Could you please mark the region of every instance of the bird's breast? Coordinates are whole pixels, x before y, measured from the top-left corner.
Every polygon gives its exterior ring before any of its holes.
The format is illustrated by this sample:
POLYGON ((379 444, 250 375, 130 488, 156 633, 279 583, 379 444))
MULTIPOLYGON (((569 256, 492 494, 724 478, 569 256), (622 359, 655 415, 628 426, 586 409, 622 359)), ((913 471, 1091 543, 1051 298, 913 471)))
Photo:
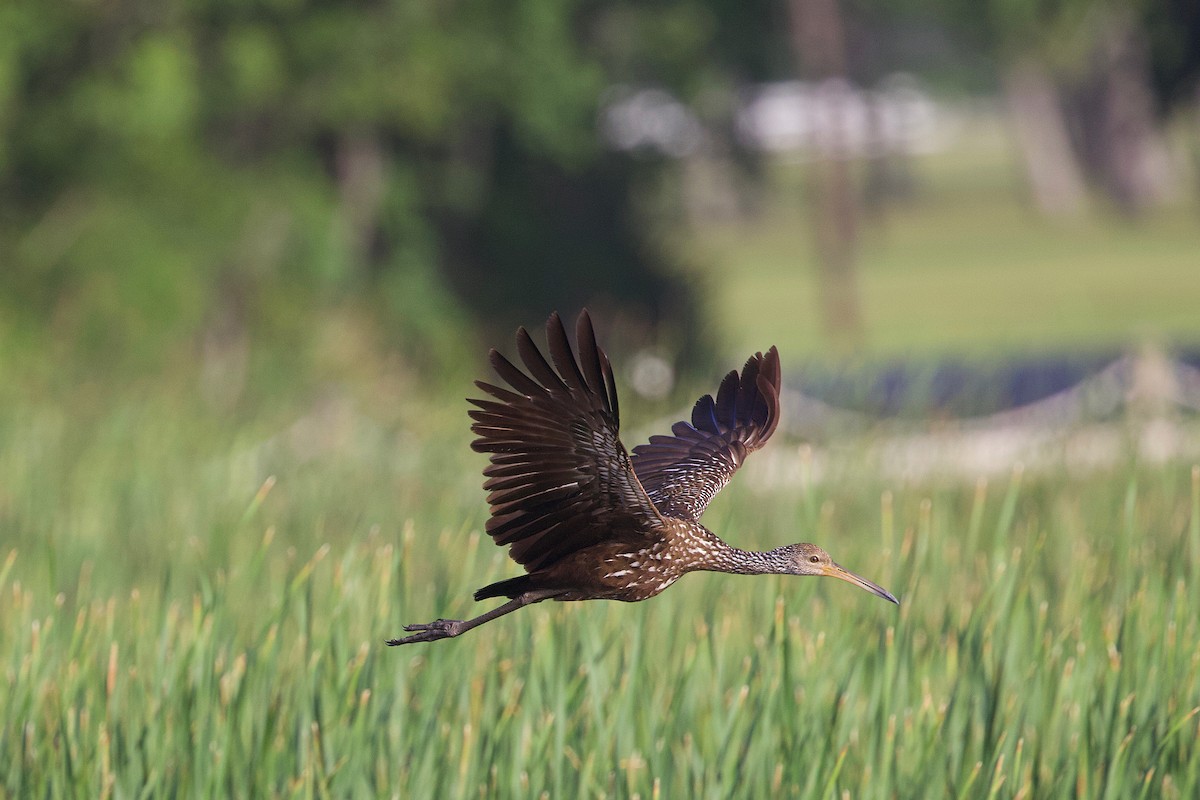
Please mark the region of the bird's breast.
POLYGON ((659 594, 679 578, 683 573, 681 566, 669 547, 664 542, 657 542, 648 547, 637 549, 625 549, 608 554, 602 560, 600 566, 600 579, 614 591, 614 599, 633 601, 645 599, 659 594))
POLYGON ((556 599, 563 600, 609 599, 630 602, 644 600, 659 594, 686 572, 666 542, 658 540, 649 540, 644 543, 614 542, 577 552, 571 559, 571 563, 556 565, 557 576, 564 581, 566 591, 556 599))

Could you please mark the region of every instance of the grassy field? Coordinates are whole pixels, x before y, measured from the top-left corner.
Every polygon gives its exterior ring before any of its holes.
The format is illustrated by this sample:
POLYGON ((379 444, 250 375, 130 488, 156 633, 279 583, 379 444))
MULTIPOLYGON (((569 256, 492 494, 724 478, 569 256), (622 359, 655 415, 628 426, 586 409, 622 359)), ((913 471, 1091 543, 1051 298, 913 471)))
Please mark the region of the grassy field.
POLYGON ((902 598, 900 609, 836 581, 694 574, 648 604, 542 604, 452 641, 389 650, 381 643, 407 623, 473 612, 470 592, 515 569, 479 532, 484 512, 459 404, 423 409, 423 433, 346 414, 325 423, 321 450, 224 426, 182 399, 142 397, 85 413, 79 400, 10 409, 0 428, 0 508, 5 534, 0 559, 0 657, 9 687, 0 697, 0 795, 58 797, 244 796, 391 797, 1195 797, 1200 789, 1200 477, 1187 465, 1035 480, 1019 473, 997 485, 890 486, 871 478, 771 494, 737 481, 709 512, 707 524, 746 547, 813 539, 902 598))
MULTIPOLYGON (((969 128, 953 153, 914 158, 912 167, 917 189, 912 198, 860 219, 857 265, 864 325, 862 346, 870 354, 991 353, 1042 349, 1122 347, 1147 341, 1200 342, 1200 207, 1193 199, 1135 221, 1121 217, 1096 197, 1092 213, 1078 220, 1056 221, 1040 217, 1022 202, 1021 174, 994 120, 990 126, 969 128)), ((828 348, 819 313, 811 214, 805 206, 804 167, 783 165, 778 168, 760 217, 739 221, 709 221, 689 237, 684 248, 710 293, 713 317, 721 323, 720 340, 731 358, 774 342, 785 352, 819 357, 828 348)))
MULTIPOLYGON (((382 644, 406 623, 476 613, 471 591, 517 570, 483 535, 482 457, 469 453, 465 403, 424 396, 402 381, 361 382, 369 365, 338 376, 331 398, 263 397, 222 413, 206 407, 186 381, 52 391, 6 382, 0 395, 0 661, 9 689, 0 694, 0 797, 846 797, 1200 797, 1200 473, 1191 464, 1125 465, 1108 472, 1033 476, 1016 469, 1008 480, 891 485, 870 474, 770 492, 743 475, 713 504, 705 523, 740 546, 767 548, 795 540, 820 542, 838 560, 900 596, 898 608, 837 581, 693 574, 648 604, 540 604, 455 640, 390 650, 382 644)), ((1186 208, 1136 227, 1094 219, 1067 230, 1029 221, 1010 196, 999 162, 984 162, 972 179, 952 160, 928 165, 941 189, 865 236, 863 274, 871 347, 878 352, 1123 342, 1134 332, 1195 335, 1197 229, 1186 208)), ((715 313, 732 359, 776 341, 789 359, 820 351, 809 282, 790 257, 808 246, 786 203, 755 225, 714 226, 696 240, 709 249, 715 313), (745 278, 720 267, 746 264, 745 278)), ((630 410, 628 429, 646 423, 630 410)))

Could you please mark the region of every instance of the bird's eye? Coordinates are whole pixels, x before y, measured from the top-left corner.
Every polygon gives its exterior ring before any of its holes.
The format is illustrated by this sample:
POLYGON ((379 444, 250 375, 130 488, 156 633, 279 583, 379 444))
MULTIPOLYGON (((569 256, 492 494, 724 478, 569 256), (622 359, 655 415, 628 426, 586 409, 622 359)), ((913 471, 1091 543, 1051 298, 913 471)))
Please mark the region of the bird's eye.
POLYGON ((812 555, 809 559, 811 563, 819 563, 820 559, 818 555, 812 555))

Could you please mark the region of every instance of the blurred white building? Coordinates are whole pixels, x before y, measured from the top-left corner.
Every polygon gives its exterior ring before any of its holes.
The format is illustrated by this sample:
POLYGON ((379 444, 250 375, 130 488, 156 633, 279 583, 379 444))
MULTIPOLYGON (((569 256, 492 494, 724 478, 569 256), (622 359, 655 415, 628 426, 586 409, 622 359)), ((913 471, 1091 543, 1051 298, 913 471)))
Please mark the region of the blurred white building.
MULTIPOLYGON (((912 76, 895 73, 874 89, 864 89, 840 78, 821 82, 791 81, 762 84, 744 91, 735 110, 734 127, 740 143, 748 148, 795 158, 880 156, 891 153, 922 154, 943 150, 951 144, 959 127, 954 114, 932 98, 912 76)), ((655 88, 615 87, 599 118, 601 135, 612 148, 625 151, 652 150, 677 159, 705 152, 711 134, 691 110, 668 92, 655 88)))

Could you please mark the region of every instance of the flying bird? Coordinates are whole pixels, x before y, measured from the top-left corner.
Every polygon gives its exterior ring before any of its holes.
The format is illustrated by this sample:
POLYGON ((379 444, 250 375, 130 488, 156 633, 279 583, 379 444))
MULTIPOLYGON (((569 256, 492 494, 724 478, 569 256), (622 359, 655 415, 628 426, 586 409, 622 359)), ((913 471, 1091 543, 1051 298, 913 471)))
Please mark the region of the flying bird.
POLYGON ((549 362, 523 327, 517 330, 517 348, 524 371, 493 348, 489 360, 507 388, 477 380, 476 385, 489 399, 470 399, 474 450, 491 455, 484 473, 490 513, 485 530, 527 573, 479 588, 474 599, 507 598, 506 603, 470 620, 439 620, 404 627, 410 635, 386 642, 397 645, 451 638, 535 602, 606 599, 633 602, 654 597, 688 572, 700 570, 739 574, 781 574, 836 577, 898 605, 898 600, 885 589, 835 563, 823 549, 810 543, 791 544, 767 551, 747 551, 729 545, 698 521, 712 499, 750 455, 766 443, 779 423, 781 375, 777 348, 750 356, 740 373, 731 370, 722 380, 715 397, 706 394, 696 402, 689 421, 676 422, 669 435, 655 435, 628 454, 620 440, 618 398, 611 364, 598 342, 587 310, 578 315, 574 351, 559 315, 551 314, 546 326, 549 362))

